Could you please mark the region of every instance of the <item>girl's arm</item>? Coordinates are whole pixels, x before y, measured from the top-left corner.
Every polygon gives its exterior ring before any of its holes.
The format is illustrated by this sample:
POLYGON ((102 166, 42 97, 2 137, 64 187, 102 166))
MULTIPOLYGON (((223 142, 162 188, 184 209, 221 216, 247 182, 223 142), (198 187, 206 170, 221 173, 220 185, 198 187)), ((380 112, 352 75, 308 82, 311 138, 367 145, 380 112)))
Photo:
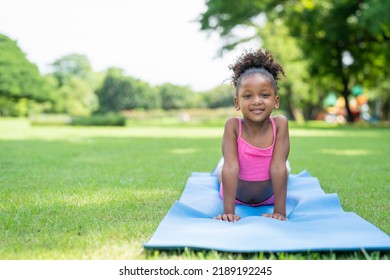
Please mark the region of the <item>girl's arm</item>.
POLYGON ((270 169, 272 184, 274 195, 274 210, 272 214, 265 214, 265 216, 281 220, 286 220, 286 206, 287 184, 288 173, 286 163, 288 156, 290 148, 289 132, 288 127, 288 121, 286 117, 282 116, 277 116, 274 118, 276 126, 276 135, 274 151, 270 169))
POLYGON ((217 216, 216 219, 221 220, 232 222, 237 221, 240 217, 235 214, 235 203, 238 181, 239 166, 237 152, 237 140, 238 122, 236 118, 231 118, 226 121, 224 131, 222 143, 222 151, 224 159, 224 163, 222 169, 222 174, 221 174, 223 189, 223 200, 224 210, 223 214, 217 216))

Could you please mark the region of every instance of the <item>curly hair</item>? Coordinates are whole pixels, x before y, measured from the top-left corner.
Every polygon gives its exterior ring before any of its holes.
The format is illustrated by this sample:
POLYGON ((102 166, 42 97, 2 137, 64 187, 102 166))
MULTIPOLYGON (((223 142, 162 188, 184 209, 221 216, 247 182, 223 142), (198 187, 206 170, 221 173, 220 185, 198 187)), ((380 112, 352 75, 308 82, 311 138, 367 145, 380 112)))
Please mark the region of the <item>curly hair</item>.
POLYGON ((231 82, 235 87, 237 93, 241 83, 242 78, 255 74, 260 74, 270 78, 276 93, 278 89, 276 81, 280 79, 280 74, 285 76, 285 73, 283 69, 280 64, 276 63, 273 56, 269 51, 259 49, 254 51, 252 50, 248 51, 244 51, 244 53, 236 59, 235 63, 229 66, 229 70, 233 71, 231 78, 231 82))

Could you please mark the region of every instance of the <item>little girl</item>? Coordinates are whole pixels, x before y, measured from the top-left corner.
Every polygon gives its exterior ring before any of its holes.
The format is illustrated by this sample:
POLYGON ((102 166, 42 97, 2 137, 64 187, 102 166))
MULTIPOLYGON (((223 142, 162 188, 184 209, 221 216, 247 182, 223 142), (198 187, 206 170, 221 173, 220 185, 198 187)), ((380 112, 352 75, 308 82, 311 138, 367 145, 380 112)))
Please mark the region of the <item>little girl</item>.
POLYGON ((238 58, 234 64, 229 66, 233 73, 231 80, 236 92, 234 102, 236 109, 241 110, 243 118, 229 118, 225 124, 222 145, 222 149, 224 161, 220 174, 221 187, 220 192, 223 199, 224 211, 215 218, 219 220, 234 222, 241 218, 235 214, 235 204, 242 204, 251 206, 274 205, 273 214, 264 214, 264 216, 280 220, 286 220, 286 200, 288 171, 286 165, 290 147, 287 117, 281 116, 271 116, 272 111, 279 108, 280 98, 277 93, 278 87, 276 82, 280 74, 284 75, 284 71, 280 65, 275 62, 273 56, 267 51, 258 50, 256 51, 247 51, 238 58))

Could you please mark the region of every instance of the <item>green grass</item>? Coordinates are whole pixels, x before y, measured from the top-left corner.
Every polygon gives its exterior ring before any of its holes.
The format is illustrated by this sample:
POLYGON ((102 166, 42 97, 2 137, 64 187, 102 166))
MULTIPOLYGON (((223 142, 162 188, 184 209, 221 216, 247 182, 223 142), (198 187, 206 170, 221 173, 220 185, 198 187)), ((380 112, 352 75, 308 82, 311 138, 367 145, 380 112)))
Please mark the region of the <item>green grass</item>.
MULTIPOLYGON (((0 119, 0 259, 320 259, 389 259, 389 252, 322 252, 263 254, 235 254, 190 250, 168 252, 144 251, 143 245, 150 237, 175 200, 179 199, 187 179, 193 171, 210 172, 221 156, 222 125, 218 126, 219 121, 195 124, 180 124, 173 122, 160 126, 156 120, 150 123, 144 120, 141 125, 130 124, 126 128, 50 126, 30 126, 27 120, 0 119)), ((384 231, 390 234, 389 205, 390 181, 390 129, 381 128, 338 127, 302 128, 293 124, 291 130, 291 146, 290 161, 295 174, 305 169, 320 180, 321 185, 327 193, 338 192, 344 210, 355 212, 384 231)))

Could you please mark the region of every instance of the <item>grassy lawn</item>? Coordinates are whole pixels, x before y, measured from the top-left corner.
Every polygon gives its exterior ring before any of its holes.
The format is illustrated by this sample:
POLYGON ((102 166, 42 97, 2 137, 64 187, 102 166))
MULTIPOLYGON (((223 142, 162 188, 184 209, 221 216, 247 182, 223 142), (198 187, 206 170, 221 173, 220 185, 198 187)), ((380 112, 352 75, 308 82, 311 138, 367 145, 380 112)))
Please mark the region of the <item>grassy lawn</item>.
MULTIPOLYGON (((329 252, 321 253, 315 252, 287 254, 252 254, 248 255, 186 250, 182 252, 153 252, 143 250, 143 243, 149 239, 162 219, 175 201, 179 199, 187 179, 193 171, 208 172, 213 169, 221 156, 220 146, 223 122, 191 125, 168 122, 160 126, 157 121, 131 123, 125 128, 74 127, 64 126, 30 126, 27 120, 0 119, 0 259, 335 259, 388 259, 390 254, 386 252, 329 252)), ((326 193, 338 193, 344 210, 354 212, 389 234, 390 230, 390 157, 390 128, 331 127, 303 128, 292 124, 290 161, 293 174, 305 169, 318 179, 326 193)))

